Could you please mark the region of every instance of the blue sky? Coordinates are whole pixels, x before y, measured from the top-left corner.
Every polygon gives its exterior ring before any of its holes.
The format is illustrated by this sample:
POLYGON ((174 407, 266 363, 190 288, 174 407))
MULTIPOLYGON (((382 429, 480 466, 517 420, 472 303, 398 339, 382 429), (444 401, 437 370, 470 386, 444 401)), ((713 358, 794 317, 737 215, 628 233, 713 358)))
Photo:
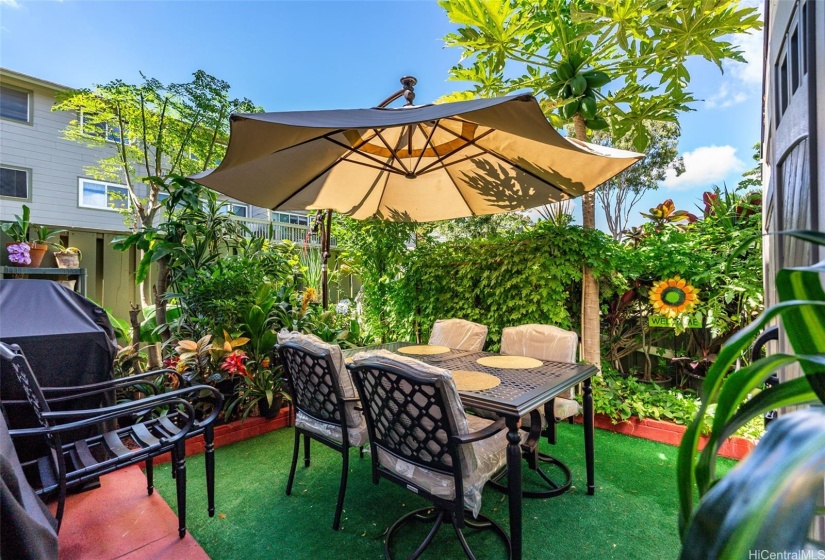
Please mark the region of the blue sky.
MULTIPOLYGON (((444 48, 442 38, 453 29, 442 9, 433 1, 414 0, 380 1, 180 1, 0 0, 0 66, 71 87, 87 87, 117 79, 137 84, 141 72, 164 82, 184 82, 199 68, 231 84, 233 96, 246 97, 269 111, 372 107, 400 87, 399 78, 404 75, 417 76, 416 103, 425 103, 463 87, 458 83, 447 81, 448 71, 460 59, 460 50, 444 48)), ((684 175, 667 179, 658 190, 647 194, 634 212, 634 223, 641 221, 637 214, 670 197, 680 209, 695 210, 703 191, 725 182, 731 189, 752 166, 752 145, 761 139, 761 34, 733 39, 743 47, 750 64, 727 64, 724 75, 713 65, 703 60, 690 61, 691 89, 701 101, 681 117, 682 134, 679 147, 688 168, 684 175)))

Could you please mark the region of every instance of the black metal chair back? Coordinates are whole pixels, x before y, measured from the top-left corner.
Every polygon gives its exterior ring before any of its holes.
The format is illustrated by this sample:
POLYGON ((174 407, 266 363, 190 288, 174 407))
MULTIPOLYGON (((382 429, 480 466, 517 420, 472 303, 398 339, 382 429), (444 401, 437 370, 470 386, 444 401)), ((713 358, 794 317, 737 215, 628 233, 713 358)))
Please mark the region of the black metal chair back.
POLYGON ((466 523, 476 529, 490 528, 505 545, 508 558, 511 551, 509 540, 502 528, 488 517, 479 513, 477 520, 466 519, 465 512, 464 477, 478 472, 477 457, 469 444, 492 436, 504 426, 503 420, 492 423, 483 430, 470 433, 461 428, 465 421, 457 393, 446 376, 419 370, 411 363, 388 363, 380 358, 366 358, 349 367, 364 410, 372 453, 373 482, 378 484, 379 478, 385 478, 430 501, 433 506, 408 513, 396 521, 387 531, 384 545, 386 558, 394 559, 394 542, 402 527, 414 522, 433 523, 427 535, 408 558, 417 558, 430 546, 443 522, 450 523, 467 559, 476 559, 462 531, 466 523), (417 470, 410 476, 409 464, 431 472, 429 476, 417 470), (443 491, 452 478, 452 498, 443 491), (407 463, 393 462, 393 458, 407 463))
POLYGON ((372 452, 374 480, 381 475, 406 487, 411 483, 379 465, 379 449, 405 461, 429 470, 452 476, 455 482, 455 499, 447 502, 429 494, 426 489, 418 487, 418 493, 429 495, 442 506, 453 511, 463 511, 462 465, 458 447, 453 441, 456 423, 453 411, 447 404, 443 379, 418 374, 414 369, 367 362, 351 368, 366 418, 372 452))
POLYGON ((360 436, 363 429, 349 428, 348 419, 355 411, 347 408, 355 406, 357 399, 353 397, 345 397, 342 388, 340 374, 333 361, 331 352, 313 351, 294 341, 285 341, 276 348, 285 372, 289 389, 296 412, 295 437, 292 461, 286 491, 290 496, 294 480, 301 436, 304 440, 304 466, 310 467, 310 440, 314 439, 342 454, 342 470, 337 503, 333 523, 333 530, 339 530, 347 482, 350 441, 350 435, 360 436), (307 416, 312 426, 303 423, 302 415, 307 416), (340 442, 332 434, 340 430, 340 442))
POLYGON ((288 378, 291 395, 295 408, 319 421, 346 428, 342 396, 337 372, 329 355, 313 352, 294 343, 288 342, 278 346, 278 353, 288 378))
MULTIPOLYGON (((1 371, 11 371, 22 389, 28 402, 32 409, 40 426, 48 429, 52 424, 43 416, 43 412, 50 412, 50 408, 42 390, 23 352, 18 345, 10 345, 0 342, 0 358, 2 362, 1 371)), ((57 450, 61 445, 59 435, 54 433, 48 433, 45 437, 50 448, 57 450)))

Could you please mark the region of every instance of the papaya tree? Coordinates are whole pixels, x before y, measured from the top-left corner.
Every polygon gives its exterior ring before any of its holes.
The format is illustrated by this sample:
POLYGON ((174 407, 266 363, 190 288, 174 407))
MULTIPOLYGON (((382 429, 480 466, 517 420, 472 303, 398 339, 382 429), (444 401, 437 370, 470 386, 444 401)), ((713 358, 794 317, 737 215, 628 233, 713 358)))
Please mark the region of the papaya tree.
MULTIPOLYGON (((445 45, 462 48, 462 61, 451 70, 451 79, 473 83, 473 88, 449 96, 452 100, 499 95, 526 89, 531 90, 556 128, 572 123, 574 138, 588 140, 588 130, 610 130, 611 137, 618 141, 627 137, 636 150, 645 151, 651 139, 646 122, 663 122, 678 126, 678 114, 689 111, 696 100, 688 89, 691 76, 685 63, 698 56, 716 65, 721 71, 724 60, 744 61, 741 49, 729 39, 735 34, 756 31, 762 26, 756 8, 741 6, 738 0, 549 0, 534 2, 526 0, 441 0, 440 4, 458 30, 445 36, 445 45)), ((586 268, 583 280, 584 301, 582 322, 583 360, 600 365, 598 282, 586 268)), ((584 227, 595 228, 595 195, 592 191, 583 197, 582 220, 584 227)))

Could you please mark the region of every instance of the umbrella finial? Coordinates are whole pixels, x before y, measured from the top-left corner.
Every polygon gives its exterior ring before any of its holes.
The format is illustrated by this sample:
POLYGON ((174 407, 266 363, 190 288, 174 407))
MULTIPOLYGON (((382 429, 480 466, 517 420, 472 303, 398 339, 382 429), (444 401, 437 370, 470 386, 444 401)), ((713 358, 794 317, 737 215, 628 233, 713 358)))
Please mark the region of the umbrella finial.
POLYGON ((403 88, 392 94, 378 105, 377 108, 384 108, 392 102, 402 96, 407 100, 406 106, 412 105, 415 97, 414 87, 417 83, 417 78, 410 76, 405 76, 400 79, 403 88))
POLYGON ((410 76, 403 76, 400 81, 403 87, 403 96, 407 102, 406 105, 412 105, 415 97, 414 87, 417 83, 417 78, 410 76))

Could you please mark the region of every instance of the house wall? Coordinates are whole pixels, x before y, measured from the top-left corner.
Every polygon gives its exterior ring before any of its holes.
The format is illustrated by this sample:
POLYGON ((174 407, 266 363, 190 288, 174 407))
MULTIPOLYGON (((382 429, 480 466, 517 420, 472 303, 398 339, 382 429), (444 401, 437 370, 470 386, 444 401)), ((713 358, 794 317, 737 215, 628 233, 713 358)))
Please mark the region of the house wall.
MULTIPOLYGON (((766 25, 765 74, 763 104, 763 141, 764 171, 763 176, 764 226, 767 233, 796 229, 810 229, 822 231, 825 224, 825 3, 817 0, 771 0, 765 3, 766 25), (799 86, 794 88, 794 65, 798 68, 799 86), (787 79, 783 77, 782 65, 787 64, 787 79), (794 56, 794 34, 799 47, 794 56)), ((780 268, 813 264, 825 256, 821 248, 785 236, 765 236, 764 240, 765 286, 766 303, 771 305, 777 302, 775 275, 780 268)), ((819 515, 811 527, 810 537, 821 541, 825 536, 825 517, 819 515)), ((782 381, 801 376, 799 367, 788 367, 779 374, 782 381)), ((772 350, 776 352, 791 351, 790 345, 783 335, 772 350)), ((820 492, 819 507, 825 503, 825 492, 820 492)))
MULTIPOLYGON (((123 215, 113 210, 81 207, 79 201, 79 181, 81 177, 92 178, 84 169, 97 167, 99 161, 114 154, 115 146, 91 147, 62 137, 63 131, 76 116, 73 112, 52 111, 57 92, 71 88, 0 68, 0 84, 31 93, 30 123, 24 123, 0 118, 0 165, 28 170, 30 177, 28 200, 0 197, 0 221, 11 221, 22 212, 23 203, 30 207, 32 224, 69 229, 61 238, 63 245, 78 247, 84 255, 80 265, 87 269, 87 297, 108 308, 118 317, 126 320, 131 304, 140 302, 133 276, 137 265, 137 256, 134 250, 124 253, 112 249, 111 241, 117 235, 127 233, 123 215)), ((303 240, 306 235, 298 227, 280 224, 276 231, 289 239, 303 240)), ((342 279, 341 297, 351 297, 361 285, 347 277, 342 279)), ((248 218, 266 221, 270 217, 267 209, 248 206, 248 218)), ((41 266, 56 267, 53 256, 49 253, 41 266)), ((0 250, 0 265, 9 265, 7 253, 0 250)), ((146 195, 146 185, 138 185, 138 196, 146 195)), ((338 289, 331 291, 332 301, 337 301, 338 289)), ((9 241, 0 234, 0 244, 9 241)))
POLYGON ((125 231, 123 216, 114 210, 84 208, 79 206, 78 181, 81 177, 91 178, 83 169, 89 167, 94 167, 100 159, 112 155, 113 149, 93 148, 62 138, 62 131, 76 115, 72 113, 51 111, 58 89, 33 83, 0 71, 0 83, 32 92, 33 106, 31 122, 27 124, 0 118, 0 164, 31 170, 29 201, 0 197, 0 220, 7 221, 13 219, 14 214, 20 214, 24 203, 31 208, 32 221, 37 224, 113 232, 125 231))
MULTIPOLYGON (((825 217, 825 189, 824 185, 825 153, 822 136, 825 129, 825 28, 825 4, 812 0, 772 0, 766 6, 766 67, 764 93, 763 151, 765 172, 763 176, 764 226, 767 233, 796 229, 822 230, 825 217), (793 55, 793 34, 797 35, 798 50, 793 55), (798 88, 793 86, 795 72, 798 76, 798 88), (783 78, 783 63, 787 69, 783 78)), ((774 279, 779 268, 808 265, 820 260, 819 250, 808 243, 785 236, 766 236, 764 244, 765 281, 766 304, 777 303, 774 279)), ((783 374, 786 379, 800 375, 799 369, 787 368, 783 374)), ((781 339, 776 351, 788 350, 787 340, 781 339)))
MULTIPOLYGON (((78 247, 82 253, 81 266, 87 269, 87 297, 108 308, 118 317, 127 318, 130 304, 137 301, 137 293, 130 272, 134 272, 134 253, 121 253, 110 246, 112 238, 127 231, 122 214, 112 210, 81 207, 79 203, 79 179, 92 177, 83 169, 95 166, 99 160, 112 154, 107 148, 91 147, 62 138, 62 132, 75 116, 72 112, 52 112, 56 93, 65 87, 0 69, 0 83, 31 93, 31 122, 23 123, 0 118, 0 165, 26 169, 30 174, 29 200, 0 197, 0 221, 11 221, 17 213, 21 215, 23 203, 30 207, 32 224, 69 229, 60 239, 65 245, 78 247)), ((41 266, 56 267, 54 257, 49 253, 41 266)), ((3 250, 0 264, 8 265, 7 255, 3 250)))

